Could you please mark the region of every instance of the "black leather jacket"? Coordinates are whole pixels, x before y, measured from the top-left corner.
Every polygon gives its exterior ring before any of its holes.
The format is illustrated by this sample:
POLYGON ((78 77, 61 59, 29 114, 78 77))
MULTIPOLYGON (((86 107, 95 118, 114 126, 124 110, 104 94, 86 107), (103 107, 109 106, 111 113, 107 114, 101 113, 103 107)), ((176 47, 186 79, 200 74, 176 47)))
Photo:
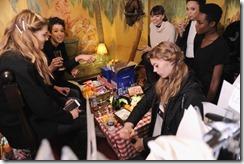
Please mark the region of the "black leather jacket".
MULTIPOLYGON (((184 80, 181 88, 178 94, 170 99, 165 109, 165 113, 164 115, 162 128, 161 135, 176 135, 177 130, 184 113, 185 109, 187 109, 188 108, 190 104, 194 106, 198 106, 200 108, 202 116, 203 116, 203 112, 202 101, 206 101, 206 99, 204 95, 198 82, 192 74, 193 73, 189 73, 189 76, 184 80)), ((157 138, 155 137, 151 137, 153 132, 157 114, 159 109, 159 99, 156 94, 154 88, 149 91, 144 96, 134 109, 127 120, 127 122, 130 122, 136 125, 144 115, 146 113, 151 109, 152 116, 151 120, 149 137, 143 139, 145 151, 149 151, 147 144, 148 141, 157 138)))

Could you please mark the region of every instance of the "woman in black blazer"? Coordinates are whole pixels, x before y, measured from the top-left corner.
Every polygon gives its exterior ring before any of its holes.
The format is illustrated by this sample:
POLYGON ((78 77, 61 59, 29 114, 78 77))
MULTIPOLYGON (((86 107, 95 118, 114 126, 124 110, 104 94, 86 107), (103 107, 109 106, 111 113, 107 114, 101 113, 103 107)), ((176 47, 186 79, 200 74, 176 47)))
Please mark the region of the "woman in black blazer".
POLYGON ((178 30, 179 34, 176 43, 184 52, 185 56, 185 61, 187 65, 191 68, 193 68, 194 50, 194 40, 196 33, 196 27, 195 29, 196 22, 196 18, 199 13, 201 6, 203 6, 205 4, 206 0, 186 0, 186 9, 187 17, 189 21, 188 23, 186 22, 183 23, 178 26, 178 30))

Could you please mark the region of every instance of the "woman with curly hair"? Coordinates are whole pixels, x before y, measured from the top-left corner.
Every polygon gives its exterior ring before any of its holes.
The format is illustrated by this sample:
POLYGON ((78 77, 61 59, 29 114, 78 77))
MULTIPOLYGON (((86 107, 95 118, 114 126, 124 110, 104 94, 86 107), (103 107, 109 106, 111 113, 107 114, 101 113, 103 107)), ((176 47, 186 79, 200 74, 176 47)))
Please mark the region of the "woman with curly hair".
POLYGON ((153 66, 154 70, 160 77, 160 78, 155 85, 155 87, 148 91, 134 109, 125 123, 123 128, 119 132, 120 137, 123 139, 136 139, 134 146, 137 151, 140 152, 144 151, 146 154, 150 152, 149 151, 147 144, 148 141, 154 139, 158 136, 163 135, 176 135, 177 130, 183 116, 184 112, 190 105, 197 106, 201 109, 201 114, 203 114, 201 101, 205 101, 205 97, 201 90, 199 84, 184 62, 184 57, 183 53, 179 47, 175 44, 170 42, 162 42, 154 48, 149 52, 148 57, 150 61, 153 66), (149 137, 141 138, 135 137, 135 133, 133 129, 139 121, 150 109, 152 114, 149 137))

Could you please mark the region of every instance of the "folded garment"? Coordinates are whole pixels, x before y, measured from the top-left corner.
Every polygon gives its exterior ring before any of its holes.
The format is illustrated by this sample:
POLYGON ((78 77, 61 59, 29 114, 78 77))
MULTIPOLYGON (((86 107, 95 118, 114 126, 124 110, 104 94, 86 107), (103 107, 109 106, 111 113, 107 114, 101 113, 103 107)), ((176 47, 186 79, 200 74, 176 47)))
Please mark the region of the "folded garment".
POLYGON ((178 136, 161 136, 153 140, 148 142, 148 145, 150 149, 150 153, 146 159, 147 160, 215 160, 212 149, 204 142, 199 140, 195 140, 177 137, 178 136))

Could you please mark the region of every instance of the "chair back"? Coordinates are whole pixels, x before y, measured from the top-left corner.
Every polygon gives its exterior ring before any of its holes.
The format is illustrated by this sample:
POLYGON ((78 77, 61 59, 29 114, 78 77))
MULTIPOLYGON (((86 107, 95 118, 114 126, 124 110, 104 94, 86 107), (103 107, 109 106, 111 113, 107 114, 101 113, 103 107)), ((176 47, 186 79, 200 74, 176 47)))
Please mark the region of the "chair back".
POLYGON ((14 73, 10 70, 4 70, 0 72, 0 105, 0 130, 2 134, 6 137, 11 146, 12 147, 18 149, 26 149, 30 150, 32 154, 35 154, 37 149, 37 140, 36 136, 29 123, 28 117, 24 109, 25 109, 25 105, 22 96, 21 91, 20 91, 17 83, 16 82, 14 73))

